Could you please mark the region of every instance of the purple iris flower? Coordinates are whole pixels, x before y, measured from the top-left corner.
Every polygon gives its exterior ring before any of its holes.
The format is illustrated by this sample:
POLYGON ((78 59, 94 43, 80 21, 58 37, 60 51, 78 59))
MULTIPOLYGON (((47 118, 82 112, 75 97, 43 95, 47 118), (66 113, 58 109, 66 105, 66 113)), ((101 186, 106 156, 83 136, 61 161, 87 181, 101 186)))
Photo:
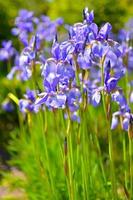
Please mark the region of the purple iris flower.
MULTIPOLYGON (((94 18, 94 14, 93 11, 89 13, 87 9, 85 9, 83 15, 84 13, 84 19, 83 23, 77 23, 72 26, 68 28, 69 35, 68 39, 62 42, 58 42, 57 37, 57 33, 52 46, 51 53, 52 57, 43 61, 42 68, 42 72, 44 87, 44 93, 40 94, 38 99, 35 101, 35 105, 44 105, 51 110, 54 109, 63 109, 67 108, 70 112, 70 116, 72 120, 80 121, 78 117, 78 110, 79 110, 85 93, 87 97, 87 101, 95 107, 100 105, 101 99, 101 92, 104 91, 104 94, 110 94, 113 102, 114 100, 119 106, 119 113, 113 115, 111 129, 114 129, 117 125, 119 121, 119 116, 123 116, 123 126, 125 130, 129 119, 126 114, 131 112, 130 111, 129 107, 120 87, 118 86, 118 82, 121 78, 127 71, 123 59, 130 51, 127 45, 122 46, 116 42, 111 39, 108 39, 112 26, 108 23, 104 24, 98 32, 98 26, 93 22, 94 18), (102 66, 104 71, 104 85, 101 85, 101 68, 102 66), (101 60, 103 65, 101 66, 101 60)), ((47 16, 41 16, 41 23, 37 25, 37 31, 38 37, 42 43, 45 34, 48 42, 50 37, 47 31, 44 34, 44 30, 51 30, 52 34, 56 31, 55 25, 47 16)), ((35 55, 32 47, 29 51, 29 44, 27 50, 23 56, 24 63, 29 65, 32 60, 37 59, 35 52, 35 55)), ((37 50, 40 51, 39 47, 38 46, 37 50)), ((37 52, 40 56, 40 52, 37 52)))
POLYGON ((109 47, 108 43, 104 42, 106 43, 97 42, 93 42, 95 43, 92 43, 91 52, 91 57, 94 61, 99 62, 100 59, 106 55, 109 49, 109 47))
POLYGON ((83 44, 85 40, 86 42, 86 38, 89 32, 89 29, 87 24, 80 23, 76 23, 76 24, 73 25, 75 26, 70 27, 69 30, 70 39, 76 42, 77 43, 78 42, 82 42, 83 44))
POLYGON ((77 60, 78 64, 79 64, 80 68, 86 70, 84 69, 89 69, 91 67, 92 63, 90 56, 90 55, 84 53, 83 55, 83 53, 79 53, 77 60))
POLYGON ((62 25, 63 23, 63 19, 61 18, 56 19, 55 21, 51 21, 50 18, 44 15, 42 15, 39 20, 39 22, 36 28, 36 32, 38 35, 41 41, 45 40, 49 42, 53 40, 57 31, 58 27, 62 25))
POLYGON ((63 19, 61 18, 56 19, 55 21, 51 21, 50 18, 44 15, 40 16, 39 18, 35 17, 33 12, 32 11, 24 10, 20 10, 19 15, 16 19, 15 22, 15 26, 12 30, 12 34, 18 36, 19 36, 20 41, 22 42, 25 47, 28 46, 28 42, 29 36, 30 33, 34 33, 38 35, 38 37, 41 42, 46 41, 50 42, 51 41, 53 40, 57 31, 58 27, 62 25, 63 23, 63 19))
POLYGON ((101 95, 100 91, 95 91, 92 95, 91 102, 94 107, 97 107, 100 103, 101 99, 101 95))
POLYGON ((42 71, 42 75, 44 78, 44 86, 47 92, 48 91, 56 91, 56 88, 59 81, 59 76, 57 74, 57 69, 60 64, 59 63, 55 63, 57 62, 53 59, 51 59, 47 60, 47 61, 43 67, 42 71))
POLYGON ((49 93, 45 93, 39 94, 39 98, 36 100, 35 105, 40 105, 45 104, 45 106, 49 107, 47 108, 52 108, 56 109, 59 108, 64 109, 66 106, 66 98, 67 98, 65 94, 53 92, 49 93))
POLYGON ((9 80, 13 79, 14 76, 17 70, 19 70, 19 54, 16 54, 14 62, 14 65, 11 70, 7 76, 7 77, 9 80))
POLYGON ((109 93, 115 89, 116 89, 117 84, 118 80, 117 78, 113 77, 112 77, 108 79, 105 84, 106 88, 106 91, 109 93))
POLYGON ((65 61, 70 62, 71 58, 72 60, 72 55, 74 54, 76 47, 77 46, 74 46, 73 42, 71 40, 67 40, 69 41, 62 42, 60 46, 61 57, 63 61, 67 60, 65 61))
POLYGON ((72 65, 63 63, 64 62, 57 62, 55 59, 51 58, 52 59, 48 59, 43 67, 42 71, 42 75, 44 78, 44 87, 47 92, 55 91, 59 89, 64 89, 69 87, 70 81, 71 83, 75 76, 75 73, 72 65))
POLYGON ((12 41, 8 40, 10 41, 3 41, 2 44, 2 48, 0 50, 0 60, 2 61, 10 59, 14 54, 15 56, 15 52, 16 52, 12 45, 12 41))
POLYGON ((112 94, 112 101, 116 102, 119 106, 120 107, 120 111, 123 113, 129 112, 130 114, 130 109, 127 103, 126 99, 123 94, 122 92, 118 91, 116 91, 116 92, 112 94))
POLYGON ((36 100, 35 95, 36 97, 35 93, 36 92, 29 89, 28 90, 27 88, 26 93, 24 96, 25 98, 31 100, 33 102, 36 100))
POLYGON ((109 60, 107 67, 106 66, 105 78, 104 82, 106 91, 109 93, 116 89, 117 87, 117 85, 119 78, 115 77, 111 77, 110 75, 111 65, 109 60))
POLYGON ((37 105, 45 104, 48 108, 59 108, 64 109, 67 105, 71 112, 72 112, 76 111, 79 107, 79 105, 81 101, 81 94, 79 90, 77 89, 72 89, 67 93, 66 91, 66 95, 64 92, 64 94, 60 92, 61 93, 53 92, 48 92, 48 93, 46 92, 38 95, 41 97, 37 99, 35 103, 37 105))
POLYGON ((36 96, 35 91, 33 91, 29 89, 27 89, 25 96, 24 94, 25 99, 23 99, 19 100, 19 108, 22 113, 33 112, 35 113, 38 112, 39 108, 39 105, 35 105, 36 96))
POLYGON ((50 96, 47 100, 49 101, 45 104, 49 107, 56 108, 59 108, 64 109, 66 106, 66 95, 64 94, 57 94, 53 96, 50 96))
POLYGON ((34 17, 34 13, 32 11, 24 10, 20 10, 19 15, 16 19, 15 22, 15 26, 17 26, 12 29, 12 34, 17 36, 18 35, 20 39, 20 40, 24 45, 25 46, 29 45, 28 44, 28 34, 34 31, 34 23, 38 20, 34 20, 37 18, 34 17))
POLYGON ((112 94, 112 100, 118 104, 118 106, 119 104, 121 108, 122 107, 126 105, 127 103, 125 98, 122 93, 121 93, 118 91, 116 91, 116 92, 112 94))
POLYGON ((31 103, 30 101, 24 99, 23 101, 22 98, 19 102, 19 108, 22 113, 24 113, 29 112, 27 111, 33 112, 34 108, 34 107, 31 103))
MULTIPOLYGON (((25 81, 27 80, 31 77, 32 73, 30 65, 30 60, 28 56, 28 54, 22 54, 19 56, 20 55, 16 55, 16 57, 14 65, 11 70, 9 74, 7 76, 8 79, 13 79, 14 75, 16 74, 18 79, 23 80, 21 81, 25 81)), ((33 59, 33 56, 32 57, 33 59)))
POLYGON ((32 61, 33 61, 37 62, 35 60, 37 52, 38 48, 39 50, 40 44, 40 39, 39 41, 38 36, 33 36, 29 42, 28 46, 25 47, 22 51, 20 55, 17 52, 16 55, 14 62, 14 65, 11 70, 9 74, 7 75, 8 79, 12 79, 15 74, 17 74, 17 78, 21 80, 25 81, 31 78, 32 74, 32 61))
POLYGON ((128 131, 130 124, 131 123, 132 123, 133 118, 133 114, 132 114, 128 112, 123 113, 120 111, 116 111, 118 112, 113 113, 111 125, 111 129, 113 130, 114 129, 118 126, 119 121, 119 117, 122 117, 122 128, 123 130, 128 131))
POLYGON ((13 29, 12 32, 15 36, 18 32, 19 34, 24 31, 28 32, 32 32, 33 30, 33 25, 32 20, 33 22, 34 13, 32 11, 24 10, 20 10, 19 15, 16 19, 15 21, 16 29, 13 29))
POLYGON ((2 105, 2 109, 8 112, 12 112, 14 109, 14 107, 12 103, 8 100, 7 100, 3 102, 2 105))
POLYGON ((79 89, 75 88, 73 88, 68 92, 67 97, 67 105, 69 108, 71 112, 77 111, 79 108, 79 106, 82 101, 81 96, 81 91, 80 93, 79 89))

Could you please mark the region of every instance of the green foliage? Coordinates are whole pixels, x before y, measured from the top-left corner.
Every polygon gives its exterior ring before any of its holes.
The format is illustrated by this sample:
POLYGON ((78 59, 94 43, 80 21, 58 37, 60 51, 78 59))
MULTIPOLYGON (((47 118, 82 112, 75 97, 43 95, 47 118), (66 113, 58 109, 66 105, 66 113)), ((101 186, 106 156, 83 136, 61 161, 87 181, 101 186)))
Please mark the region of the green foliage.
MULTIPOLYGON (((58 199, 59 200, 71 198, 72 197, 67 196, 72 194, 69 190, 69 177, 72 169, 73 176, 72 180, 74 185, 73 194, 76 200, 83 199, 86 191, 91 198, 91 199, 102 198, 106 196, 110 195, 110 186, 105 185, 103 177, 101 171, 101 164, 97 158, 98 154, 101 155, 101 153, 99 152, 95 137, 96 136, 94 132, 92 133, 92 126, 87 130, 86 141, 85 143, 83 136, 84 134, 84 126, 80 131, 78 126, 76 122, 71 125, 70 135, 68 137, 68 146, 70 137, 71 137, 73 155, 69 151, 70 146, 67 153, 69 154, 65 158, 64 149, 64 139, 66 134, 67 126, 67 119, 65 122, 62 117, 62 113, 58 111, 54 113, 47 112, 47 116, 43 113, 40 115, 29 116, 29 126, 23 124, 25 123, 21 118, 22 122, 21 133, 18 129, 16 136, 15 132, 12 134, 13 138, 10 143, 9 148, 12 153, 12 157, 11 164, 16 166, 23 171, 26 177, 26 184, 23 186, 30 200, 58 199), (86 189, 84 189, 85 185, 84 184, 88 185, 86 189), (73 161, 73 171, 71 165, 73 161), (81 131, 80 136, 79 136, 78 132, 81 131), (73 156, 71 160, 69 156, 73 156), (57 123, 53 123, 54 120, 57 123), (90 153, 88 155, 88 149, 90 153), (66 162, 68 165, 66 168, 66 162), (87 183, 83 182, 87 180, 87 183), (84 173, 85 170, 86 176, 84 173)), ((88 116, 90 121, 95 119, 90 117, 95 116, 92 113, 92 116, 88 116)), ((107 149, 103 149, 103 158, 106 153, 107 149)), ((104 127, 104 123, 100 125, 104 127)), ((91 113, 95 112, 93 109, 91 113)), ((99 115, 101 112, 99 109, 99 115)))
POLYGON ((113 31, 116 32, 118 32, 124 25, 124 24, 128 19, 128 18, 132 16, 130 10, 132 6, 133 9, 133 4, 132 2, 129 6, 129 2, 126 0, 122 1, 118 0, 109 0, 97 1, 99 0, 94 1, 90 0, 90 8, 95 10, 95 17, 96 23, 100 24, 99 25, 103 22, 107 22, 107 21, 111 23, 113 27, 113 31))
MULTIPOLYGON (((54 199, 61 200, 73 199, 77 200, 84 199, 110 199, 112 195, 111 184, 110 179, 111 181, 110 167, 108 153, 108 128, 104 129, 106 125, 105 120, 102 120, 104 115, 102 108, 96 109, 90 106, 87 113, 82 113, 83 120, 81 126, 74 122, 70 124, 70 129, 68 134, 68 125, 69 121, 62 118, 62 111, 56 111, 53 113, 46 111, 42 113, 32 115, 28 114, 27 123, 21 115, 19 119, 21 123, 20 129, 12 132, 12 140, 10 140, 9 150, 12 156, 12 160, 10 161, 10 165, 15 166, 21 171, 23 172, 25 177, 24 182, 21 187, 26 193, 28 200, 43 200, 47 199, 50 200, 54 199), (65 151, 64 140, 67 136, 67 154, 65 151)), ((113 152, 115 152, 114 157, 115 171, 117 175, 116 190, 119 190, 118 194, 119 198, 117 199, 126 199, 126 194, 124 190, 124 171, 128 163, 124 167, 122 158, 123 150, 122 141, 125 136, 126 145, 128 148, 128 136, 124 132, 120 134, 116 131, 112 133, 113 145, 113 152)), ((16 188, 13 182, 10 187, 16 188)), ((129 179, 129 174, 127 174, 127 175, 129 179)), ((19 179, 17 183, 20 183, 19 179)))
POLYGON ((81 20, 81 10, 83 10, 83 8, 87 6, 89 9, 89 10, 93 9, 95 14, 95 22, 100 25, 101 24, 108 21, 109 22, 113 25, 113 31, 117 32, 118 30, 124 26, 124 24, 128 19, 128 18, 132 17, 133 3, 131 0, 130 4, 128 0, 119 1, 121 0, 102 0, 104 1, 94 0, 85 1, 83 0, 72 0, 74 1, 68 0, 62 0, 64 1, 58 0, 54 0, 49 10, 48 14, 54 18, 58 16, 62 16, 65 20, 65 22, 71 24, 81 20))

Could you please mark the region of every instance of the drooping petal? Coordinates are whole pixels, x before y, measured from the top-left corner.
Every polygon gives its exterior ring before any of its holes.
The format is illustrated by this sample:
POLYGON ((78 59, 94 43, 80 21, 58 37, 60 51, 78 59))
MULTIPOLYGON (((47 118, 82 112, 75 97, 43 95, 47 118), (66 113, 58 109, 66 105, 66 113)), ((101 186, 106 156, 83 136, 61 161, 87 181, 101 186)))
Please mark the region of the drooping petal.
POLYGON ((125 118, 122 123, 122 128, 127 131, 128 131, 129 121, 129 119, 127 118, 125 118))
POLYGON ((112 119, 111 126, 111 130, 115 129, 117 127, 119 120, 118 122, 118 117, 117 116, 113 116, 112 119))

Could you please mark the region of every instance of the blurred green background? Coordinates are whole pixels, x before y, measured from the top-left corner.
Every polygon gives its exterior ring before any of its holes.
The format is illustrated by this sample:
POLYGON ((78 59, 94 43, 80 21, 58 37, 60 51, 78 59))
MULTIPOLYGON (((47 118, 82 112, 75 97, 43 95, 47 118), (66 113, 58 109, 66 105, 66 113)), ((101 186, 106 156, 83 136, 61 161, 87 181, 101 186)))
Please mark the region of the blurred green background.
POLYGON ((84 7, 86 6, 90 9, 89 10, 93 9, 95 13, 95 19, 96 23, 101 24, 102 22, 109 21, 113 26, 113 32, 117 32, 132 15, 133 11, 133 1, 131 0, 101 0, 103 1, 97 0, 72 0, 74 1, 68 0, 28 0, 30 1, 24 0, 5 0, 7 1, 0 0, 0 40, 7 39, 9 39, 11 36, 10 30, 14 23, 14 20, 17 15, 19 10, 23 8, 26 9, 33 10, 37 16, 41 14, 47 14, 53 19, 60 16, 64 18, 65 22, 71 24, 82 20, 82 18, 81 14, 84 7))

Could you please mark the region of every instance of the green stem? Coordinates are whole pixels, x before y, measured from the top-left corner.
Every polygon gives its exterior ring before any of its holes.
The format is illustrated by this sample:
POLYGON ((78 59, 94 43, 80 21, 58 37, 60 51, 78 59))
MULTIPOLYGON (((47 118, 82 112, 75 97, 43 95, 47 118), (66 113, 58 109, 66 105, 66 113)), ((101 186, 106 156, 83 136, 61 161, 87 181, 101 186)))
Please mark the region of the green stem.
POLYGON ((74 200, 75 199, 74 194, 74 187, 75 189, 74 184, 74 180, 73 182, 74 177, 73 174, 74 176, 74 169, 73 156, 72 141, 71 126, 71 122, 70 117, 68 117, 68 121, 66 133, 67 137, 68 145, 68 165, 69 169, 68 167, 69 177, 69 191, 70 195, 68 196, 70 196, 70 200, 74 200))
POLYGON ((110 127, 108 127, 108 133, 109 147, 109 155, 110 161, 111 175, 112 189, 113 199, 116 200, 117 198, 117 188, 115 174, 114 163, 113 150, 113 146, 112 135, 110 129, 110 127))
MULTIPOLYGON (((110 167, 111 177, 112 193, 112 199, 116 200, 117 198, 117 193, 116 180, 115 176, 114 163, 113 148, 112 134, 110 128, 110 119, 107 119, 107 113, 106 115, 107 109, 106 111, 105 95, 103 90, 102 94, 103 108, 106 120, 106 122, 108 133, 109 151, 110 167)), ((104 65, 105 55, 101 60, 101 85, 104 86, 104 65)))
MULTIPOLYGON (((84 162, 83 158, 84 160, 83 156, 83 154, 81 158, 81 162, 82 176, 82 180, 83 194, 83 199, 86 200, 87 199, 86 194, 86 183, 84 175, 85 168, 84 167, 84 162)), ((89 196, 88 197, 89 199, 89 196)))
POLYGON ((102 158, 101 150, 98 139, 97 133, 98 132, 94 133, 94 138, 98 152, 99 157, 99 161, 102 173, 104 184, 108 183, 107 182, 104 168, 102 158))
POLYGON ((126 190, 127 188, 128 179, 127 172, 127 159, 126 146, 126 136, 124 131, 123 136, 123 155, 124 169, 124 179, 125 185, 124 183, 126 190))
POLYGON ((81 138, 82 150, 81 154, 82 152, 81 158, 82 174, 83 190, 83 195, 85 200, 89 199, 91 195, 90 193, 91 187, 91 161, 90 144, 90 135, 88 134, 91 134, 87 132, 87 114, 85 109, 81 114, 81 118, 82 122, 80 126, 81 126, 81 138))
POLYGON ((133 143, 132 138, 129 137, 129 160, 130 164, 129 162, 130 172, 130 200, 132 200, 133 196, 133 167, 132 169, 133 161, 132 157, 133 151, 132 147, 133 149, 133 143))

